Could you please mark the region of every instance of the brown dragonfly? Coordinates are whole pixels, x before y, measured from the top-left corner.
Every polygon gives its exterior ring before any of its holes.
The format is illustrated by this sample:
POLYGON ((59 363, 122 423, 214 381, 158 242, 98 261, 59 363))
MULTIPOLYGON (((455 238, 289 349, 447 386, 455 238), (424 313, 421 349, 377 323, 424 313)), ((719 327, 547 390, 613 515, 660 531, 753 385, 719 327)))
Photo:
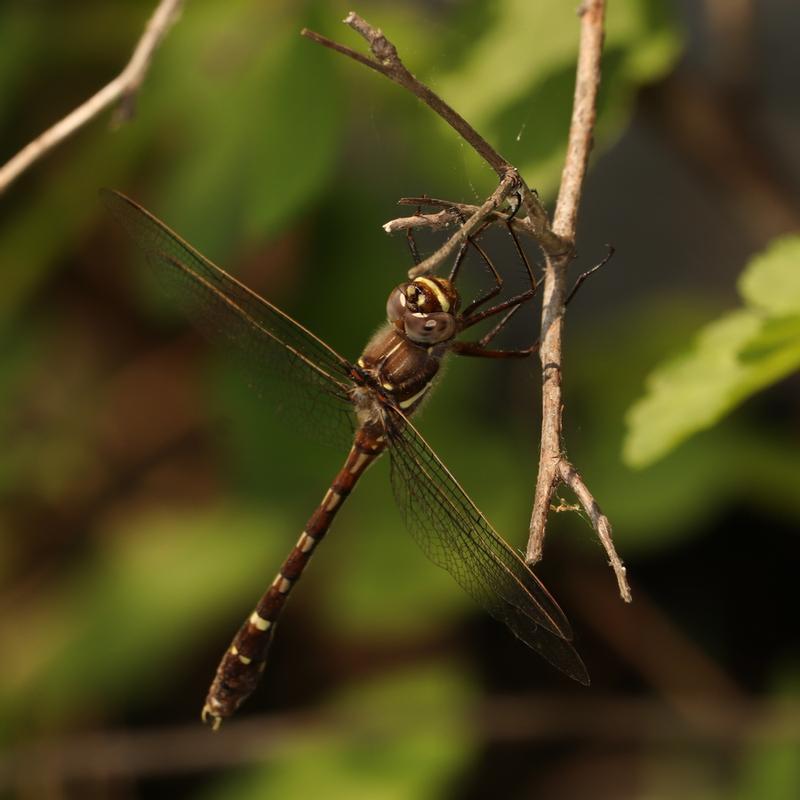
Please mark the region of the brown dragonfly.
POLYGON ((418 277, 393 288, 386 304, 387 320, 354 363, 347 360, 300 324, 208 260, 144 208, 118 192, 103 191, 106 205, 162 275, 193 321, 210 337, 224 340, 245 355, 247 369, 262 385, 288 392, 282 405, 313 420, 315 431, 344 430, 352 444, 345 461, 273 581, 240 628, 222 658, 203 707, 202 717, 216 728, 253 692, 265 668, 268 648, 285 602, 342 504, 368 466, 386 450, 390 455, 392 488, 408 528, 428 558, 447 571, 485 609, 546 660, 583 685, 589 683, 587 670, 571 643, 571 625, 554 599, 522 559, 497 533, 409 420, 430 391, 444 357, 449 354, 493 358, 529 356, 536 346, 521 350, 497 350, 488 347, 512 316, 536 291, 535 276, 515 237, 514 241, 526 266, 531 286, 510 298, 490 304, 501 293, 502 279, 474 238, 462 245, 448 277, 418 277), (493 277, 493 286, 463 308, 455 283, 468 244, 478 249, 493 277), (500 320, 478 341, 459 341, 458 335, 490 317, 500 320))

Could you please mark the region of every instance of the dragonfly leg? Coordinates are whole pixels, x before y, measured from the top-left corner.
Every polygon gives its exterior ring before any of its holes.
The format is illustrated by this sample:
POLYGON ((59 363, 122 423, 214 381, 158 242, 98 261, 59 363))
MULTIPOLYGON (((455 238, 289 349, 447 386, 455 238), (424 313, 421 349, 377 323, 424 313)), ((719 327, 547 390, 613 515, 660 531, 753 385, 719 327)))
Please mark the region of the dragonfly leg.
MULTIPOLYGON (((535 288, 531 288, 504 301, 488 309, 462 318, 461 325, 461 330, 465 330, 486 319, 501 313, 514 306, 522 305, 533 297, 535 293, 535 288)), ((502 320, 497 332, 506 324, 502 320)), ((506 322, 508 318, 504 318, 506 322)))
POLYGON ((512 306, 496 325, 479 340, 474 342, 455 342, 450 350, 459 355, 490 358, 522 358, 527 357, 538 350, 539 346, 538 340, 532 345, 526 348, 516 349, 490 349, 486 347, 497 335, 521 306, 520 302, 512 306))
POLYGON ((488 349, 480 346, 478 342, 458 342, 453 346, 452 351, 457 355, 498 359, 511 358, 526 358, 539 350, 539 339, 534 344, 526 348, 509 350, 488 349))
MULTIPOLYGON (((406 239, 414 264, 419 265, 422 259, 420 255, 419 251, 413 231, 411 228, 406 228, 406 239)), ((420 210, 418 207, 417 214, 419 214, 420 210)))
POLYGON ((494 284, 490 289, 471 302, 462 312, 462 317, 467 317, 474 313, 477 308, 495 297, 502 291, 504 281, 486 252, 474 239, 470 238, 470 242, 479 254, 481 258, 489 270, 493 278, 494 284))
POLYGON ((566 306, 574 298, 577 292, 585 280, 602 267, 612 258, 615 253, 615 248, 611 245, 606 245, 607 249, 607 254, 600 262, 588 270, 579 275, 575 282, 566 299, 565 304, 566 306))

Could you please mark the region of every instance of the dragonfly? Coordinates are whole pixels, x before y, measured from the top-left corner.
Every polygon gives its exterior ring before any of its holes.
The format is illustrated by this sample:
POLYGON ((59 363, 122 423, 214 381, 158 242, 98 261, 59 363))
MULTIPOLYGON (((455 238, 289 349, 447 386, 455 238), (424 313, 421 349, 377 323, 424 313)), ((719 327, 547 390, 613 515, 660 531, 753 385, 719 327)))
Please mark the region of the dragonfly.
MULTIPOLYGON (((497 533, 410 420, 431 391, 444 358, 451 354, 489 358, 528 357, 538 345, 518 350, 497 349, 489 346, 515 313, 537 290, 536 280, 528 258, 524 258, 530 286, 508 298, 497 302, 504 282, 474 235, 461 246, 447 277, 421 276, 393 287, 386 303, 386 323, 375 333, 355 362, 349 361, 299 323, 203 256, 147 210, 121 193, 103 189, 104 204, 141 249, 201 331, 234 347, 245 359, 246 369, 270 388, 290 392, 283 405, 312 420, 315 432, 344 431, 351 443, 348 455, 276 576, 225 650, 200 715, 216 729, 253 693, 264 671, 276 624, 288 598, 343 503, 367 468, 384 452, 389 454, 392 489, 408 528, 429 559, 446 570, 477 603, 553 666, 584 685, 590 683, 586 667, 572 644, 571 625, 553 597, 520 556, 497 533), (463 307, 456 284, 467 245, 477 249, 491 272, 493 285, 463 307), (483 320, 497 320, 482 338, 467 342, 457 337, 483 320)), ((420 260, 412 235, 408 235, 415 262, 420 260)), ((525 256, 509 224, 519 254, 525 256)))

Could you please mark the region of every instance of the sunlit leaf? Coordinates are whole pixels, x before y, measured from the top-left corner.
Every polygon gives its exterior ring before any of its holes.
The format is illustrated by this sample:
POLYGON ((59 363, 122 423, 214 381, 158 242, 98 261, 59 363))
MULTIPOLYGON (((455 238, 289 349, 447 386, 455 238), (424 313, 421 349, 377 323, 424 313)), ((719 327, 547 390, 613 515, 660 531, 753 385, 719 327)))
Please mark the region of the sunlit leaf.
MULTIPOLYGON (((734 500, 794 520, 800 519, 800 496, 793 488, 800 484, 800 464, 791 440, 778 434, 768 435, 744 415, 730 415, 717 425, 693 437, 645 470, 632 468, 621 459, 620 444, 625 435, 624 414, 636 398, 651 366, 659 355, 675 345, 676 331, 694 330, 710 314, 695 294, 689 297, 659 298, 641 304, 633 315, 615 316, 581 335, 573 332, 570 346, 570 380, 565 388, 569 453, 612 522, 618 546, 631 557, 637 552, 670 546, 697 535, 734 500)), ((551 526, 561 526, 572 541, 590 548, 596 547, 588 523, 566 513, 551 519, 551 526)))
POLYGON ((702 329, 690 350, 658 367, 647 380, 647 394, 630 408, 627 418, 629 431, 624 444, 624 458, 630 466, 643 467, 655 461, 695 432, 708 428, 748 397, 796 370, 800 363, 800 237, 788 237, 776 242, 747 267, 740 281, 740 289, 748 306, 722 316, 702 329))
POLYGON ((740 293, 747 303, 775 317, 800 313, 800 236, 786 236, 774 240, 765 251, 752 259, 740 277, 738 284, 740 293))

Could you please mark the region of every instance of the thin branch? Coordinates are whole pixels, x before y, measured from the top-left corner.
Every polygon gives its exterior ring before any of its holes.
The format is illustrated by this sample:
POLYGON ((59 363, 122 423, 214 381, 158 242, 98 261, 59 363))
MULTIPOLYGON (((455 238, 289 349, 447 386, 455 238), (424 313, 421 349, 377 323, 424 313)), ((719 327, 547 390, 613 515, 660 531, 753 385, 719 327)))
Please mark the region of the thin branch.
POLYGON ((515 169, 511 169, 501 180, 497 188, 487 200, 478 208, 476 212, 463 223, 457 232, 448 239, 443 246, 410 270, 408 274, 410 279, 432 272, 439 265, 451 257, 471 235, 479 229, 488 217, 495 213, 509 195, 518 190, 521 182, 515 169))
MULTIPOLYGON (((425 103, 455 130, 495 171, 502 181, 514 176, 518 184, 514 190, 520 193, 527 216, 529 231, 537 240, 546 252, 556 253, 564 250, 564 244, 552 231, 547 212, 537 195, 522 181, 514 167, 489 144, 468 122, 406 68, 399 56, 395 45, 387 39, 381 30, 373 26, 354 12, 350 12, 343 21, 360 34, 369 45, 373 58, 367 57, 318 33, 305 28, 301 31, 301 35, 350 58, 380 73, 409 91, 425 103)), ((424 270, 417 270, 416 274, 431 270, 455 250, 467 238, 465 233, 446 255, 435 254, 428 259, 424 270)), ((475 221, 476 227, 483 222, 484 217, 475 221)), ((489 204, 491 197, 483 207, 489 204)))
MULTIPOLYGON (((632 601, 624 566, 616 553, 611 537, 611 527, 577 471, 564 456, 562 443, 563 409, 562 382, 562 339, 566 298, 567 268, 575 253, 571 249, 559 255, 547 254, 544 277, 540 356, 543 371, 542 420, 540 456, 526 557, 528 563, 533 564, 541 560, 548 516, 554 491, 561 482, 567 483, 583 504, 606 551, 617 579, 621 597, 627 602, 632 601)), ((578 211, 592 142, 601 72, 601 60, 604 31, 605 0, 585 0, 580 10, 581 29, 574 101, 566 155, 552 229, 564 240, 571 243, 575 240, 578 211)))
POLYGON ((609 564, 615 572, 621 597, 627 602, 631 602, 632 598, 626 575, 626 568, 617 553, 613 542, 611 525, 607 517, 602 511, 581 476, 572 464, 562 457, 559 463, 559 477, 574 493, 583 507, 606 552, 609 560, 609 564))
POLYGON ((0 195, 27 169, 65 139, 105 109, 117 102, 122 103, 115 121, 122 121, 131 115, 135 96, 143 81, 151 62, 155 50, 177 17, 183 0, 162 0, 152 14, 128 64, 118 76, 80 106, 32 141, 0 168, 0 195))
POLYGON ((432 230, 444 230, 459 222, 461 218, 454 208, 450 209, 446 208, 438 212, 429 214, 419 214, 390 220, 382 226, 385 232, 391 234, 400 231, 419 228, 428 228, 432 230))
POLYGON ((369 59, 347 47, 338 44, 321 35, 306 29, 301 30, 302 35, 352 58, 374 69, 409 91, 424 102, 459 133, 461 137, 471 145, 502 179, 511 168, 511 164, 504 158, 463 118, 409 71, 400 59, 395 45, 386 38, 381 30, 374 27, 353 11, 343 21, 363 37, 368 44, 374 60, 369 59))
MULTIPOLYGON (((428 228, 432 230, 443 230, 468 218, 480 211, 480 207, 475 205, 422 196, 420 197, 403 197, 397 203, 401 205, 426 206, 441 208, 440 212, 427 214, 423 213, 397 218, 389 221, 383 225, 384 230, 390 234, 400 231, 417 228, 428 228)), ((495 223, 506 224, 510 222, 517 233, 532 235, 530 224, 527 219, 519 219, 519 215, 511 217, 511 213, 498 210, 486 215, 486 220, 495 223)))
POLYGON ((585 0, 579 11, 581 18, 581 29, 573 109, 568 139, 568 145, 553 222, 553 229, 567 241, 574 241, 577 223, 577 217, 589 156, 593 142, 593 134, 596 117, 596 103, 601 77, 601 60, 604 35, 605 0, 585 0))

